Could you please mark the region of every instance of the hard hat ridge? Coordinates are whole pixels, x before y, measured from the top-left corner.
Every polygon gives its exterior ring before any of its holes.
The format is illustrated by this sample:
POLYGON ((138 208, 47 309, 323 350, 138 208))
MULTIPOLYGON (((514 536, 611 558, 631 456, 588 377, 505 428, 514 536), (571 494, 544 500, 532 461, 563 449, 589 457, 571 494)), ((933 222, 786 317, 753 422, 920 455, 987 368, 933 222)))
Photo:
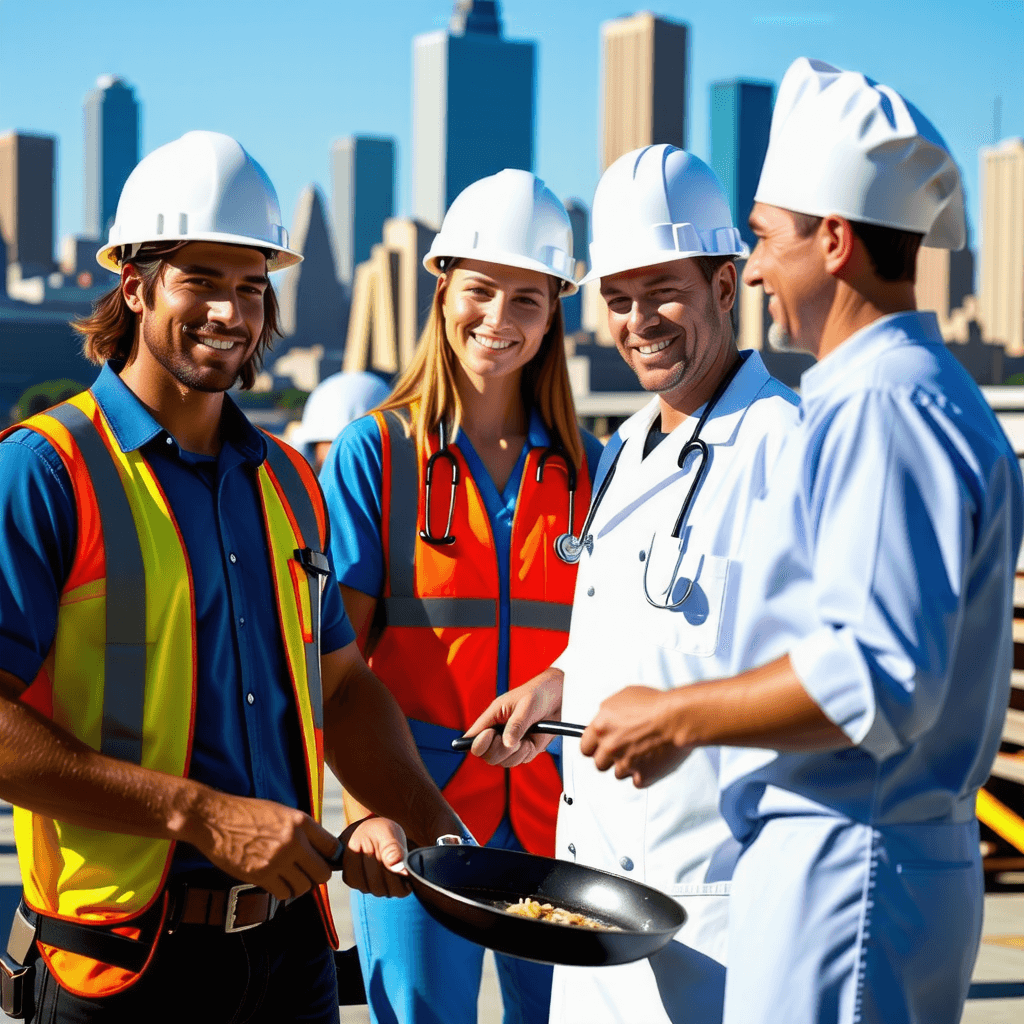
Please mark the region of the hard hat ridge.
POLYGON ((268 270, 282 269, 300 261, 302 256, 288 248, 288 234, 283 224, 276 192, 264 170, 236 140, 217 132, 193 131, 147 155, 132 172, 124 185, 106 246, 100 249, 96 258, 101 265, 116 272, 123 254, 145 242, 212 241, 270 250, 268 270))
POLYGON ((591 268, 582 283, 630 270, 696 256, 747 255, 747 248, 734 224, 724 192, 712 169, 693 154, 665 144, 644 147, 623 155, 605 171, 595 193, 592 215, 591 268))
POLYGON ((539 177, 525 170, 506 169, 470 184, 455 198, 423 261, 424 268, 436 275, 442 274, 451 259, 466 258, 537 271, 561 279, 561 295, 576 292, 571 225, 564 206, 539 177))

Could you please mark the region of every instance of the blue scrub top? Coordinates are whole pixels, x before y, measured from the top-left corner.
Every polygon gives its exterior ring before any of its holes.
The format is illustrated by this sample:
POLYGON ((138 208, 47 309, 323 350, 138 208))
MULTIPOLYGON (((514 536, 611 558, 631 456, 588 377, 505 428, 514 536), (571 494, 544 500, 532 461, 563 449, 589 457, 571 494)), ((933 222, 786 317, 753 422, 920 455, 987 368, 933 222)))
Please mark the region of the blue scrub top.
MULTIPOLYGON (((165 492, 183 536, 193 573, 197 623, 197 705, 189 777, 226 793, 267 799, 308 811, 300 730, 279 628, 255 471, 265 458, 267 441, 226 396, 223 415, 224 444, 217 457, 202 456, 186 451, 155 420, 108 363, 91 389, 123 451, 141 449, 165 492)), ((67 471, 53 447, 34 431, 18 430, 0 444, 0 593, 0 666, 27 683, 34 679, 52 645, 56 631, 59 597, 74 558, 77 530, 75 499, 67 471)), ((332 575, 323 593, 321 648, 324 654, 344 647, 355 639, 332 575)), ((178 844, 173 871, 208 866, 207 860, 190 846, 178 844)))

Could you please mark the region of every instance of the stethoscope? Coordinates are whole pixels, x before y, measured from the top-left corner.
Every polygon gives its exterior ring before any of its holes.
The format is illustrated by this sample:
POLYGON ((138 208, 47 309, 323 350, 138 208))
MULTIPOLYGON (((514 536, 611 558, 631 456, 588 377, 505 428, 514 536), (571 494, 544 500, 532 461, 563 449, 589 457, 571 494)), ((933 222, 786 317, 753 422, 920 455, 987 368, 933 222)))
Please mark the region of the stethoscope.
MULTIPOLYGON (((743 360, 738 358, 705 406, 692 434, 680 452, 677 461, 677 467, 681 470, 687 458, 696 451, 699 459, 695 473, 674 525, 671 536, 679 539, 695 495, 706 472, 710 454, 707 444, 699 435, 704 425, 743 364, 743 360)), ((596 514, 613 478, 618 461, 627 445, 625 441, 616 454, 589 510, 579 538, 562 536, 556 539, 556 551, 564 561, 575 563, 580 559, 584 547, 591 551, 593 542, 589 532, 596 514), (559 541, 564 541, 563 550, 559 550, 559 541)), ((659 609, 674 609, 680 607, 691 594, 695 580, 690 580, 683 596, 675 602, 670 599, 675 588, 683 556, 682 544, 666 593, 668 597, 664 603, 654 600, 649 593, 647 578, 654 542, 653 538, 644 558, 645 564, 643 582, 644 595, 649 604, 659 609)))
MULTIPOLYGON (((425 475, 425 528, 419 531, 419 536, 424 542, 437 546, 454 544, 456 538, 451 533, 457 489, 460 476, 458 462, 450 450, 446 435, 446 427, 443 421, 439 424, 439 448, 428 459, 425 475), (431 508, 432 480, 434 468, 439 459, 445 461, 450 465, 452 474, 447 521, 444 534, 439 537, 434 535, 431 524, 431 508)), ((567 477, 568 497, 568 532, 557 537, 554 543, 556 553, 566 562, 571 561, 561 554, 561 549, 567 542, 576 542, 572 534, 575 514, 575 498, 577 487, 577 475, 575 467, 563 449, 558 446, 549 446, 543 451, 538 460, 536 478, 538 484, 542 482, 545 465, 549 458, 556 457, 563 461, 567 477)))

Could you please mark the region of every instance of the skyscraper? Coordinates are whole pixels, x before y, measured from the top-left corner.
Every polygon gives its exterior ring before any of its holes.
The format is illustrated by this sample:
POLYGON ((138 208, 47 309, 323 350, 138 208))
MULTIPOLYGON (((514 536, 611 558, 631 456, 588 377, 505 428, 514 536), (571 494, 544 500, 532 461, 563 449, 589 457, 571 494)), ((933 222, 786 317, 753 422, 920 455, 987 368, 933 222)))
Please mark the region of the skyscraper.
POLYGON ((773 104, 773 84, 766 82, 735 80, 711 84, 710 90, 710 164, 725 189, 734 221, 747 244, 752 248, 757 241, 747 222, 767 149, 773 104))
MULTIPOLYGON (((564 204, 568 214, 573 234, 573 257, 576 262, 575 275, 578 280, 582 276, 582 272, 588 261, 589 223, 589 208, 578 199, 570 198, 564 204)), ((572 334, 582 329, 583 298, 582 290, 562 300, 565 334, 572 334)))
POLYGON ((121 78, 111 75, 103 75, 98 78, 95 88, 87 94, 84 104, 85 154, 84 228, 87 235, 104 241, 114 217, 122 187, 139 160, 139 123, 138 106, 132 88, 121 78))
POLYGON ((980 319, 987 340, 1004 344, 1009 355, 1024 355, 1024 139, 1011 138, 994 147, 981 150, 982 229, 980 271, 980 319))
POLYGON ((641 12, 637 14, 603 23, 601 27, 603 46, 602 171, 624 153, 643 146, 664 143, 686 149, 687 132, 686 113, 688 78, 688 25, 641 12))
POLYGON ((57 141, 55 137, 21 132, 8 132, 0 136, 0 227, 6 246, 8 264, 19 263, 23 279, 49 273, 54 269, 55 187, 55 162, 57 141))
POLYGON ((357 135, 335 141, 331 150, 332 209, 338 278, 348 286, 352 284, 355 266, 369 258, 372 246, 381 241, 384 221, 394 215, 395 169, 395 144, 394 139, 357 135))
POLYGON ((534 149, 536 50, 534 42, 504 40, 497 0, 457 0, 448 30, 416 36, 413 45, 413 216, 438 228, 451 201, 471 182, 509 167, 533 171, 534 149))

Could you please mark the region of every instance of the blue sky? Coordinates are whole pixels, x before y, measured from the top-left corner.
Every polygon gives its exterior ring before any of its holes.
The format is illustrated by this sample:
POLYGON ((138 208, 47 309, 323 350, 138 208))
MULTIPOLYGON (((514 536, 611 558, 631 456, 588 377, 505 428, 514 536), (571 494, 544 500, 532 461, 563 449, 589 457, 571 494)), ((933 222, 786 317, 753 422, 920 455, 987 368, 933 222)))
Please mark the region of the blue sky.
MULTIPOLYGON (((142 104, 143 153, 198 127, 236 136, 265 167, 277 187, 289 225, 301 187, 315 181, 329 194, 329 146, 333 139, 356 132, 387 134, 398 138, 400 209, 408 211, 410 191, 411 44, 414 34, 445 27, 451 14, 451 0, 246 0, 149 0, 133 4, 101 0, 0 0, 0 130, 21 129, 59 136, 58 236, 82 230, 83 98, 101 73, 121 74, 133 85, 142 104)), ((707 159, 710 82, 739 76, 778 81, 792 59, 803 54, 862 71, 904 93, 938 125, 964 172, 972 225, 977 223, 978 149, 993 142, 993 101, 1001 96, 1001 137, 1024 134, 1024 0, 904 2, 882 0, 836 3, 811 0, 740 0, 715 4, 662 0, 649 9, 690 23, 689 148, 707 159)), ((504 0, 505 35, 539 42, 536 172, 562 197, 579 196, 589 205, 599 174, 600 22, 637 10, 624 0, 504 0)))

